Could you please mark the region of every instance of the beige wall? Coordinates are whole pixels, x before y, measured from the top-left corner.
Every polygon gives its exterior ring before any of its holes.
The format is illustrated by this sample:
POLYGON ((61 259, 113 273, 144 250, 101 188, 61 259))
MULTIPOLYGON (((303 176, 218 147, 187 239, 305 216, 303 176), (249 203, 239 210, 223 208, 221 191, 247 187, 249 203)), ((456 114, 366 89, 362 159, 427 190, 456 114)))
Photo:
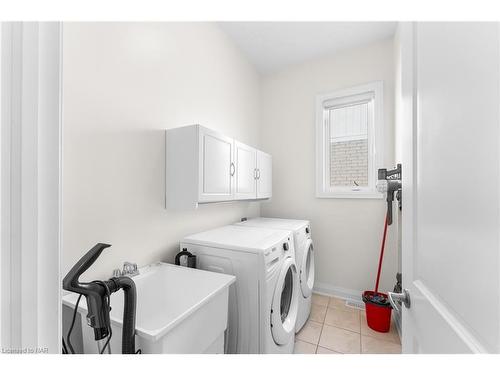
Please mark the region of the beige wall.
MULTIPOLYGON (((359 291, 373 288, 375 278, 386 206, 384 200, 362 199, 315 199, 315 95, 379 80, 384 82, 385 155, 384 162, 387 167, 392 167, 394 160, 394 70, 393 43, 392 39, 337 54, 331 57, 296 66, 263 78, 261 99, 262 111, 261 141, 263 149, 273 155, 273 200, 261 206, 262 215, 269 216, 310 219, 316 252, 316 282, 319 289, 335 291, 359 291)), ((396 234, 394 228, 390 227, 381 283, 381 290, 392 290, 397 269, 396 234)))
MULTIPOLYGON (((386 135, 386 166, 392 166, 394 155, 393 107, 394 97, 393 45, 391 40, 341 53, 331 57, 293 67, 261 79, 216 25, 176 23, 148 24, 64 23, 63 86, 63 244, 62 269, 63 275, 95 242, 108 242, 114 246, 105 252, 85 278, 106 277, 126 259, 143 265, 160 260, 172 261, 180 240, 184 235, 230 223, 242 217, 260 215, 259 203, 232 203, 201 206, 197 211, 171 212, 164 209, 164 128, 198 123, 259 147, 273 155, 273 200, 262 204, 262 215, 311 219, 316 250, 317 285, 356 291, 373 288, 385 207, 384 200, 348 199, 316 199, 314 193, 314 165, 315 94, 378 80, 384 80, 386 135)), ((392 289, 397 263, 394 232, 391 227, 382 278, 382 289, 392 289)))
POLYGON ((63 57, 63 236, 62 269, 63 275, 96 242, 106 242, 112 244, 84 277, 88 279, 107 276, 125 260, 136 262, 141 266, 159 260, 171 261, 183 235, 230 223, 244 216, 259 215, 259 203, 233 203, 203 206, 196 211, 174 213, 164 209, 164 128, 198 123, 258 147, 259 135, 259 76, 214 24, 156 23, 143 24, 65 23, 63 57))

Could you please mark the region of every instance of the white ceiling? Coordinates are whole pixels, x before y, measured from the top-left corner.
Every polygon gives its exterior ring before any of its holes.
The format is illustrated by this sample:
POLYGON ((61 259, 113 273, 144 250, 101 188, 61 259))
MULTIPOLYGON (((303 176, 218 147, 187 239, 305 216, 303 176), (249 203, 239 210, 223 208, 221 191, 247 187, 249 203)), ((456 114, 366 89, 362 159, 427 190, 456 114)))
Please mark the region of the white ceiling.
POLYGON ((341 50, 365 44, 390 37, 395 34, 396 22, 223 22, 219 24, 222 29, 235 43, 244 54, 255 66, 260 73, 269 73, 290 65, 329 55, 341 50))

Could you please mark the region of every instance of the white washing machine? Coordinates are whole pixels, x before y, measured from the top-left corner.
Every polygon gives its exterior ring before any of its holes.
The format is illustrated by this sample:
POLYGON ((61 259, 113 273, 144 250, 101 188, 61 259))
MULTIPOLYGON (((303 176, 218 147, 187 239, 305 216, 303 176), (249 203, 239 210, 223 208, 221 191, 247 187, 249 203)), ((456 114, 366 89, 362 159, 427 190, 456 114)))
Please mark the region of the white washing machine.
POLYGON ((236 276, 236 282, 230 287, 229 296, 228 328, 226 334, 226 353, 260 353, 264 354, 283 353, 292 353, 294 346, 295 327, 298 310, 298 276, 294 258, 293 235, 290 231, 229 225, 185 237, 181 242, 180 249, 184 249, 197 256, 197 268, 236 276))
POLYGON ((310 314, 311 308, 312 291, 314 286, 314 278, 315 272, 313 246, 310 230, 310 223, 306 220, 299 220, 272 218, 264 218, 260 217, 249 219, 234 224, 237 225, 255 227, 279 229, 292 231, 294 238, 295 258, 299 276, 299 282, 300 286, 298 315, 296 325, 296 333, 300 330, 307 320, 310 314))

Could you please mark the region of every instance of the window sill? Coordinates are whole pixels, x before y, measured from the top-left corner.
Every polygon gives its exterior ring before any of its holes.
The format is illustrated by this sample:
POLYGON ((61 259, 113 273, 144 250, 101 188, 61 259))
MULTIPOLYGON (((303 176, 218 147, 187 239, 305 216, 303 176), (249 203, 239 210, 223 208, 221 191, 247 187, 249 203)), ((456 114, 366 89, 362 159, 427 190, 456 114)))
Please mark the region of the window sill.
POLYGON ((383 199, 385 195, 376 191, 338 191, 336 192, 316 192, 316 198, 325 199, 333 198, 334 199, 383 199))

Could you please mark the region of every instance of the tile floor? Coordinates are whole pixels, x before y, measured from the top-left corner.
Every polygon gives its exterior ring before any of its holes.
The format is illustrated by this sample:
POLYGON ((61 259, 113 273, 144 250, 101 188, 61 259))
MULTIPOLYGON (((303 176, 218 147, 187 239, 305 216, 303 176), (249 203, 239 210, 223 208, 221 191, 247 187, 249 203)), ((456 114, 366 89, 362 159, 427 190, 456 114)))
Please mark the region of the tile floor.
POLYGON ((367 327, 365 311, 346 306, 344 300, 334 297, 313 294, 311 313, 309 319, 301 330, 297 333, 294 354, 401 354, 401 346, 396 327, 392 324, 389 332, 385 333, 377 332, 367 327))

